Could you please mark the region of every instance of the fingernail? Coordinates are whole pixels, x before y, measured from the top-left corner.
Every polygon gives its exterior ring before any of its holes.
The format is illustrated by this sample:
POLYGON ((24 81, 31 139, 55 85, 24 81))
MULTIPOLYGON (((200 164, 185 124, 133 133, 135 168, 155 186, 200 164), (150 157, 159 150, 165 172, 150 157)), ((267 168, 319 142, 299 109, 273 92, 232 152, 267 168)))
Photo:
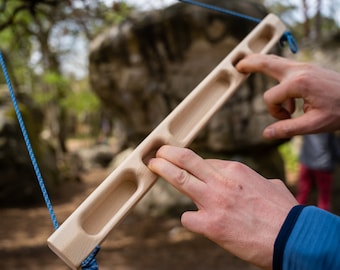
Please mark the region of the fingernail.
POLYGON ((275 129, 270 127, 268 128, 266 128, 263 133, 264 137, 267 138, 274 138, 275 136, 275 129))
POLYGON ((147 166, 151 166, 149 165, 153 162, 154 158, 151 158, 147 160, 146 163, 147 166))

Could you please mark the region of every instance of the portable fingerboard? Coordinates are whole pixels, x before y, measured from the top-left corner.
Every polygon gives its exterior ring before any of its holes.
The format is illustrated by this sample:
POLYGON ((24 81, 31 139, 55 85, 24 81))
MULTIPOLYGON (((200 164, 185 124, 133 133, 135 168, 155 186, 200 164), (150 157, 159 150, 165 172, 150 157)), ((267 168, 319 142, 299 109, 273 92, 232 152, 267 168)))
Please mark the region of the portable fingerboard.
POLYGON ((148 169, 147 163, 150 158, 154 157, 157 149, 166 144, 182 147, 188 146, 214 114, 232 95, 247 78, 247 74, 239 73, 235 67, 238 62, 249 54, 257 53, 264 54, 269 52, 276 44, 286 30, 286 28, 279 18, 272 14, 268 14, 252 31, 181 103, 140 143, 137 147, 85 200, 48 239, 48 245, 71 269, 78 269, 81 263, 108 234, 129 212, 136 203, 143 197, 159 177, 148 169))

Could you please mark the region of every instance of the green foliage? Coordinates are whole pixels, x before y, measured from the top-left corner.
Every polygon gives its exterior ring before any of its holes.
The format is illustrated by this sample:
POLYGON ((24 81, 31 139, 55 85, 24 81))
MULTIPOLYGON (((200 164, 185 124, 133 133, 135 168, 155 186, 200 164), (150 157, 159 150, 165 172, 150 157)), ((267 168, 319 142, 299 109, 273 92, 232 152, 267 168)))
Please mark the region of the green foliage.
POLYGON ((56 93, 52 92, 34 92, 33 97, 34 100, 38 105, 42 106, 47 104, 53 100, 57 99, 56 98, 56 93))
POLYGON ((265 1, 265 4, 270 10, 272 12, 279 15, 280 17, 285 15, 297 9, 299 7, 295 4, 287 3, 280 1, 281 2, 271 1, 265 1))
POLYGON ((87 89, 86 90, 80 91, 73 91, 65 98, 61 101, 61 105, 65 108, 70 112, 72 112, 79 116, 85 113, 94 113, 98 111, 100 106, 100 102, 96 95, 91 91, 87 89))
POLYGON ((57 89, 68 89, 69 87, 69 81, 62 75, 58 73, 54 72, 45 72, 41 77, 41 81, 37 83, 36 82, 35 90, 33 93, 33 97, 35 101, 36 102, 40 105, 45 105, 52 101, 58 101, 60 98, 60 91, 57 89))
POLYGON ((112 25, 117 25, 127 18, 130 13, 135 9, 123 1, 119 1, 121 2, 111 4, 113 5, 111 9, 105 5, 99 2, 95 12, 97 13, 96 18, 87 21, 87 27, 91 32, 91 36, 95 36, 103 31, 108 27, 112 25))
POLYGON ((67 86, 68 82, 66 78, 62 75, 56 72, 47 72, 42 76, 43 82, 44 82, 50 85, 52 85, 58 87, 63 87, 67 86))
POLYGON ((45 91, 35 91, 34 98, 37 103, 41 105, 45 105, 52 101, 59 102, 59 105, 67 111, 74 114, 79 115, 83 113, 93 113, 97 111, 99 107, 100 102, 96 95, 90 90, 87 84, 87 80, 78 81, 71 79, 69 80, 64 76, 55 72, 46 72, 42 77, 43 83, 46 87, 45 86, 45 91), (58 96, 62 90, 64 96, 58 96), (63 89, 57 91, 56 89, 63 89))
POLYGON ((124 20, 130 14, 133 9, 128 5, 124 2, 122 2, 118 4, 117 3, 115 12, 107 12, 105 15, 105 21, 109 23, 118 24, 124 20))
POLYGON ((290 172, 297 172, 298 168, 298 156, 293 146, 291 141, 290 141, 280 145, 279 150, 280 154, 281 154, 283 159, 285 163, 286 170, 290 172))
POLYGON ((11 29, 8 28, 0 32, 1 46, 4 51, 4 49, 6 50, 10 49, 13 43, 13 33, 11 29))

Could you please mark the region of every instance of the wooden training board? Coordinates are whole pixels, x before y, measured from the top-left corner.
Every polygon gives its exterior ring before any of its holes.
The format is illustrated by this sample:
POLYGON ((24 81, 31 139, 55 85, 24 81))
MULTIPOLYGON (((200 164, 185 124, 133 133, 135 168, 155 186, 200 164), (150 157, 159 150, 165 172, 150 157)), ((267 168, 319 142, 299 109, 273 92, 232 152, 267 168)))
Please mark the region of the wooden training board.
POLYGON ((93 192, 48 239, 48 245, 67 265, 73 269, 79 268, 81 263, 122 219, 126 216, 134 205, 140 200, 156 181, 158 176, 149 170, 147 166, 147 161, 154 156, 159 147, 167 144, 181 147, 185 147, 192 141, 213 115, 232 95, 246 78, 247 74, 239 73, 234 66, 247 55, 255 53, 265 54, 269 52, 282 36, 286 29, 283 23, 274 14, 269 14, 256 27, 183 101, 152 131, 149 135, 93 192))

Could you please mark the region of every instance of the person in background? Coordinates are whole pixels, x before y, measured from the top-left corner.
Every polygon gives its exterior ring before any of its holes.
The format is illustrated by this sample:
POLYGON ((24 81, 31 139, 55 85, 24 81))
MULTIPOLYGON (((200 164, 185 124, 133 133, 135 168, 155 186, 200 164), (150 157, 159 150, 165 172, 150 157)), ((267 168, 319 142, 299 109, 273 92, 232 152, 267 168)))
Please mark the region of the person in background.
POLYGON ((319 208, 329 211, 331 210, 331 199, 333 175, 336 161, 334 153, 335 139, 334 134, 330 133, 320 133, 318 134, 312 134, 304 135, 299 157, 299 165, 298 182, 296 198, 299 203, 305 205, 307 204, 314 183, 315 183, 318 191, 317 202, 319 208))
MULTIPOLYGON (((157 151, 156 156, 149 161, 148 165, 151 170, 163 178, 184 194, 190 197, 197 206, 197 210, 184 212, 181 218, 183 226, 192 231, 203 235, 238 257, 263 269, 288 270, 319 270, 323 269, 332 270, 340 269, 340 217, 314 206, 303 206, 299 204, 281 180, 270 180, 266 179, 245 165, 237 162, 212 159, 205 160, 189 149, 165 145, 157 151)), ((314 65, 295 62, 278 56, 253 54, 242 59, 236 66, 239 72, 246 73, 261 72, 275 79, 280 83, 265 92, 264 97, 269 113, 279 120, 266 128, 263 133, 264 137, 271 139, 291 137, 297 135, 334 131, 340 129, 340 74, 314 65), (302 99, 304 114, 295 118, 291 117, 295 110, 295 99, 302 99)))

